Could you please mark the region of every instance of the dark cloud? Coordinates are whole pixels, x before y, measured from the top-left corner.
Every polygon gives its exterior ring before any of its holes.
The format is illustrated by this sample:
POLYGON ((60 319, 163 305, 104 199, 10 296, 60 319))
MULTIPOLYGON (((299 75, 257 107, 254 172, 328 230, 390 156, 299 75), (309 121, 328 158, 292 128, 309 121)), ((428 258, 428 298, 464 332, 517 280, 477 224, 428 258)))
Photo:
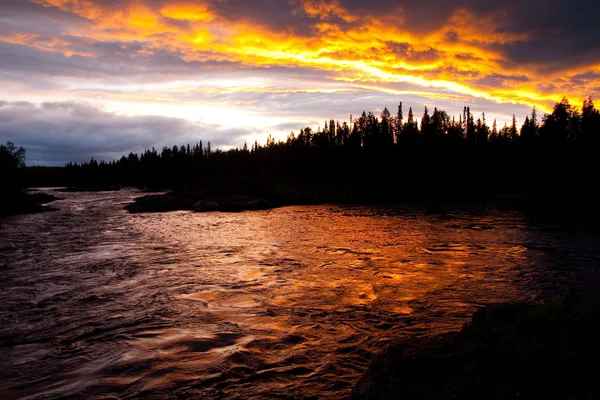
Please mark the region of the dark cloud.
POLYGON ((242 144, 241 137, 250 133, 248 131, 211 124, 193 123, 182 119, 156 116, 126 116, 108 112, 89 104, 77 102, 50 102, 37 105, 26 102, 0 102, 0 143, 11 141, 27 149, 27 164, 61 165, 69 161, 85 161, 91 158, 112 160, 130 152, 140 152, 147 148, 194 143, 199 140, 210 141, 213 147, 225 148, 242 144))
POLYGON ((491 47, 502 52, 509 61, 519 65, 524 63, 533 64, 539 67, 545 67, 549 71, 581 65, 598 61, 600 53, 600 44, 597 39, 600 35, 600 24, 598 24, 598 15, 600 15, 600 3, 594 0, 585 0, 575 3, 558 0, 536 0, 510 1, 493 0, 485 2, 475 2, 471 5, 474 12, 479 14, 494 13, 501 15, 501 24, 496 30, 501 33, 525 34, 527 39, 506 45, 496 44, 491 47))
POLYGON ((526 42, 520 42, 504 46, 500 49, 506 57, 508 62, 506 65, 520 67, 524 65, 532 65, 542 72, 549 73, 560 71, 565 69, 588 66, 590 64, 596 62, 600 59, 600 42, 596 39, 600 34, 599 32, 589 34, 597 35, 594 38, 585 36, 578 37, 579 41, 575 41, 572 37, 557 37, 549 36, 545 38, 533 39, 526 42))
POLYGON ((73 13, 65 11, 55 7, 49 7, 28 1, 12 0, 0 0, 0 35, 8 35, 26 32, 31 35, 35 35, 55 37, 68 30, 74 30, 90 24, 91 21, 73 13))
POLYGON ((571 81, 573 84, 582 85, 592 82, 596 82, 598 86, 594 89, 598 92, 600 92, 600 72, 589 71, 585 73, 579 74, 571 78, 571 81))
POLYGON ((0 41, 0 64, 2 67, 0 74, 5 75, 14 75, 18 76, 30 74, 39 76, 42 75, 65 76, 87 76, 106 73, 94 60, 86 57, 76 56, 68 57, 62 54, 44 51, 39 50, 28 46, 11 44, 0 41))
POLYGON ((309 36, 317 32, 314 28, 314 20, 299 11, 299 1, 265 0, 254 1, 240 0, 208 0, 207 2, 212 10, 216 11, 219 16, 233 22, 250 21, 254 24, 260 26, 266 26, 272 29, 276 32, 284 33, 284 32, 296 34, 302 36, 309 36))
POLYGON ((386 44, 389 51, 396 55, 405 60, 412 61, 424 62, 431 61, 438 59, 439 55, 438 51, 430 47, 424 50, 415 49, 411 44, 407 43, 400 43, 390 42, 386 44))

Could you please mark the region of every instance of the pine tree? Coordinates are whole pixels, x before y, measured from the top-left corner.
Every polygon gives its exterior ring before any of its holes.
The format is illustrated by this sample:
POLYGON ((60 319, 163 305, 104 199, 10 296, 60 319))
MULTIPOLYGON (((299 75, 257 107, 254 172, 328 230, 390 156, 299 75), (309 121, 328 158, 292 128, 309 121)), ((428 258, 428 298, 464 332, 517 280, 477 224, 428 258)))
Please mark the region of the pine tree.
POLYGON ((395 137, 396 143, 399 143, 399 139, 402 133, 403 121, 404 118, 403 113, 403 104, 401 101, 398 106, 398 109, 395 121, 395 137))
POLYGON ((514 114, 513 115, 512 122, 509 133, 509 138, 511 142, 516 143, 518 139, 518 134, 516 118, 514 114))
POLYGON ((490 137, 490 142, 494 144, 497 143, 498 139, 497 121, 498 120, 494 119, 492 127, 492 129, 490 137))

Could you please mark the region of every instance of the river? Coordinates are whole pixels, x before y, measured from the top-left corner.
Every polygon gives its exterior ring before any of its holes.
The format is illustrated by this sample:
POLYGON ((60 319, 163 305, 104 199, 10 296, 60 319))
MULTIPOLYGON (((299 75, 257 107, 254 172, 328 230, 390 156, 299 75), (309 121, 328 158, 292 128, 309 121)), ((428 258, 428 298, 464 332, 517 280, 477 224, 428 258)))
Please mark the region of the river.
POLYGON ((65 199, 52 203, 59 211, 0 219, 0 398, 23 399, 73 398, 344 399, 376 353, 391 340, 408 336, 427 336, 459 328, 478 307, 488 304, 530 300, 567 291, 599 287, 600 236, 592 231, 537 222, 521 212, 504 210, 492 205, 468 206, 302 206, 238 213, 190 213, 128 214, 122 207, 140 194, 132 190, 115 192, 58 194, 65 199))

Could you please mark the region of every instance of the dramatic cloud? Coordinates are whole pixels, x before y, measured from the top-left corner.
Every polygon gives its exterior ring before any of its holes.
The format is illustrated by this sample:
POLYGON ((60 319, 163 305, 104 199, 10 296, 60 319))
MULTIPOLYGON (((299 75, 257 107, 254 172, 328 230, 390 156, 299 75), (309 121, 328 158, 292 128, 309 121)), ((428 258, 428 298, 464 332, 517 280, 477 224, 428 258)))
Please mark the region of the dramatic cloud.
MULTIPOLYGON (((314 124, 326 118, 347 119, 349 113, 360 113, 360 106, 393 109, 400 100, 419 108, 424 104, 439 106, 452 113, 466 105, 478 110, 488 110, 501 121, 515 113, 521 119, 533 105, 545 112, 564 95, 577 105, 587 96, 600 95, 600 26, 595 21, 600 11, 597 1, 583 0, 576 4, 555 0, 451 0, 447 1, 343 0, 0 0, 0 82, 3 100, 37 103, 50 102, 82 101, 101 105, 114 123, 154 117, 177 118, 191 124, 225 125, 261 139, 270 133, 282 137, 290 126, 314 124)), ((127 128, 120 135, 132 135, 127 128)), ((225 137, 219 143, 230 143, 225 137)))
POLYGON ((152 116, 124 116, 104 111, 85 103, 69 102, 60 102, 44 103, 38 106, 27 102, 0 102, 0 143, 18 138, 18 144, 27 148, 27 159, 29 164, 64 164, 66 160, 79 161, 87 161, 91 158, 112 160, 130 152, 138 152, 153 146, 159 149, 166 145, 196 143, 201 138, 211 142, 213 146, 226 147, 239 146, 241 138, 250 132, 216 125, 193 123, 182 119, 152 116))

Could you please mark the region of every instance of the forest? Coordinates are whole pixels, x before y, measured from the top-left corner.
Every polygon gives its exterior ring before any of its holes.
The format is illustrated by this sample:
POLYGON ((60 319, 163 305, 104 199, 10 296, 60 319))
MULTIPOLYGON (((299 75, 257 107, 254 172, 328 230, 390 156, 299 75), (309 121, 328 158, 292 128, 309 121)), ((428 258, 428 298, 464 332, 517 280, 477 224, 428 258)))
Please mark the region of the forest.
POLYGON ((590 97, 584 101, 581 111, 564 98, 554 106, 551 113, 538 117, 535 107, 520 127, 515 120, 498 128, 495 120, 490 124, 483 113, 477 115, 467 106, 458 117, 451 117, 443 110, 425 108, 419 123, 411 107, 406 112, 401 101, 393 115, 386 107, 379 117, 368 111, 348 122, 328 121, 315 132, 309 127, 290 133, 286 141, 276 141, 270 136, 264 145, 257 142, 227 151, 211 148, 210 142, 147 149, 140 154, 131 153, 115 161, 94 160, 83 163, 69 163, 63 167, 23 167, 24 148, 18 162, 3 162, 3 174, 14 188, 17 182, 26 187, 61 186, 96 189, 129 186, 151 189, 178 189, 196 187, 267 185, 298 185, 322 187, 340 186, 390 192, 426 191, 443 188, 457 192, 483 191, 528 186, 589 185, 598 170, 597 155, 600 148, 600 114, 590 97))

